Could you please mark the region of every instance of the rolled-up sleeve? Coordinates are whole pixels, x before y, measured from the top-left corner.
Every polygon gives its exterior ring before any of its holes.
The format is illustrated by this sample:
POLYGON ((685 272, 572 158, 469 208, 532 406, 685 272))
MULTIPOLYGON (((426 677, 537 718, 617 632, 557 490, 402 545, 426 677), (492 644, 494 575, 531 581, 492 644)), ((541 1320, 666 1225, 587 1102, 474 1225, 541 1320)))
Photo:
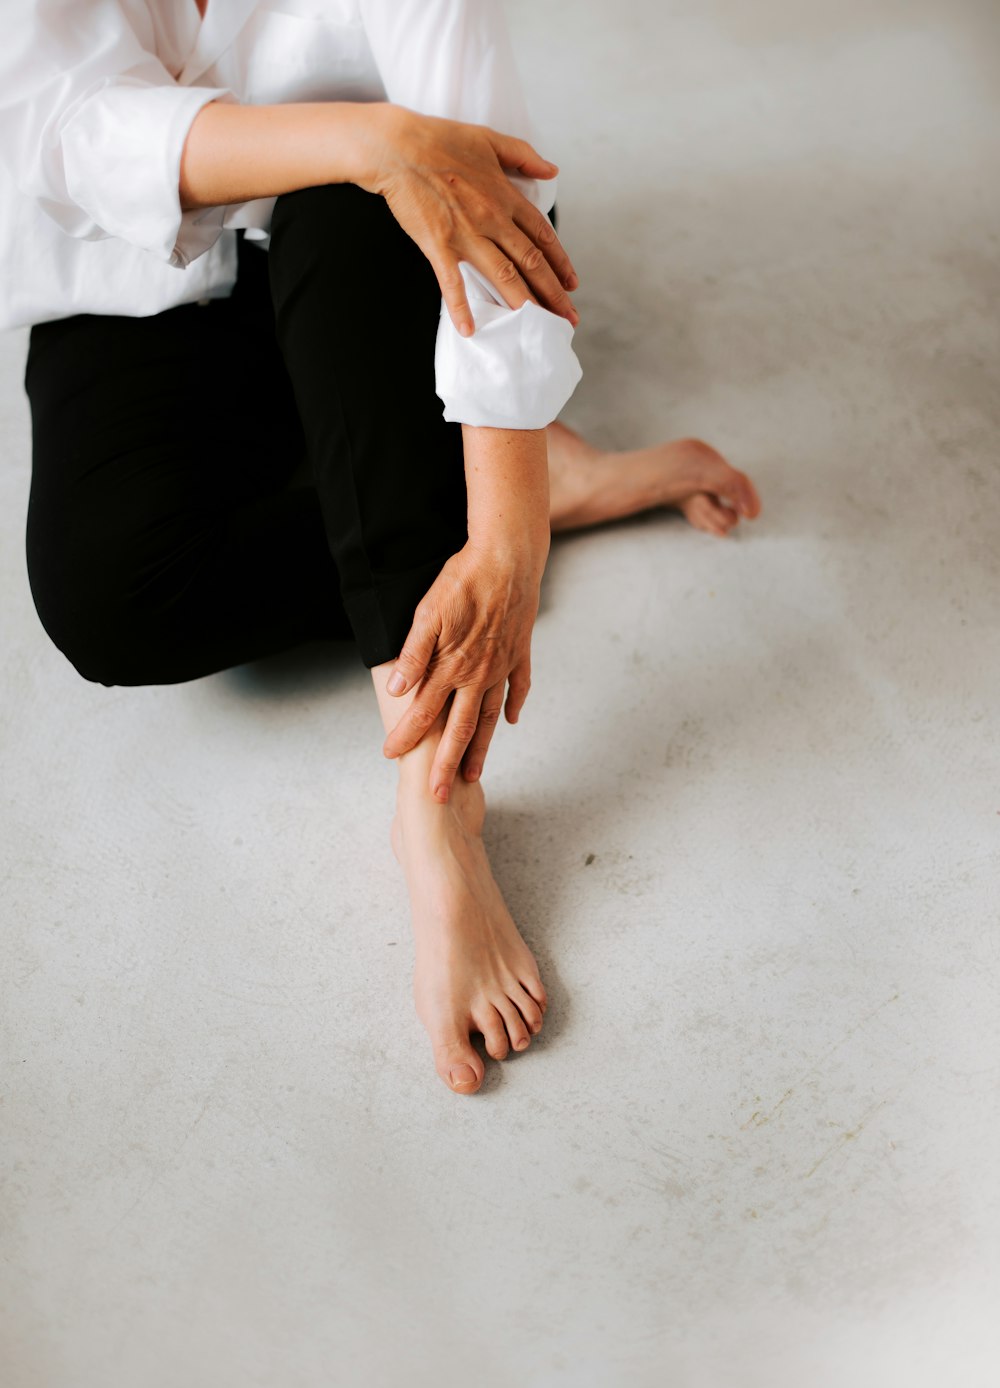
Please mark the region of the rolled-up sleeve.
POLYGON ((463 263, 461 270, 477 328, 468 339, 457 332, 443 303, 436 344, 435 367, 437 393, 444 403, 444 419, 473 425, 517 429, 542 428, 556 418, 581 378, 582 370, 572 346, 573 326, 565 319, 529 301, 514 311, 499 301, 473 266, 463 263))
POLYGON ((182 211, 179 194, 181 155, 190 126, 202 107, 213 100, 236 100, 230 90, 180 86, 127 22, 120 6, 111 0, 42 0, 18 7, 8 21, 0 73, 0 145, 20 192, 32 198, 70 236, 85 239, 119 237, 181 268, 212 246, 222 231, 223 207, 182 211))
MULTIPOLYGON (((506 29, 502 7, 497 0, 362 0, 361 8, 369 41, 389 100, 426 114, 477 123, 536 143, 506 29)), ((557 417, 583 374, 572 344, 574 330, 569 321, 531 302, 512 310, 473 266, 460 264, 476 329, 467 339, 457 332, 443 302, 437 337, 435 360, 436 387, 447 419, 473 425, 528 429, 543 427, 557 417)), ((556 182, 512 175, 511 180, 541 212, 552 210, 556 182)))

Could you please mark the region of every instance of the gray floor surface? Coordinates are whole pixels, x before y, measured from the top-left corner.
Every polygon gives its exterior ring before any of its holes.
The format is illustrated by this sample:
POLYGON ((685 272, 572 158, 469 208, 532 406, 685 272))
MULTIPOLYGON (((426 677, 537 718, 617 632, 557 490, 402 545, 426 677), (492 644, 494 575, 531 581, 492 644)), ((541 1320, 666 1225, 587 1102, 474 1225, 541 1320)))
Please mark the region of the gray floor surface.
POLYGON ((757 481, 764 513, 727 542, 663 513, 555 542, 534 641, 534 686, 520 727, 501 729, 488 768, 489 840, 499 881, 543 968, 553 1002, 543 1036, 522 1056, 490 1066, 481 1095, 460 1100, 438 1081, 411 1000, 407 899, 387 838, 394 783, 367 674, 354 659, 308 650, 178 688, 108 689, 83 683, 39 629, 26 583, 22 535, 30 467, 20 333, 0 340, 3 797, 1 1331, 4 1388, 451 1388, 617 1388, 982 1388, 997 1383, 1000 1305, 998 775, 1000 45, 992 3, 874 0, 518 3, 511 16, 545 151, 563 166, 561 231, 579 266, 583 382, 565 417, 601 443, 631 445, 689 433, 709 438, 757 481))

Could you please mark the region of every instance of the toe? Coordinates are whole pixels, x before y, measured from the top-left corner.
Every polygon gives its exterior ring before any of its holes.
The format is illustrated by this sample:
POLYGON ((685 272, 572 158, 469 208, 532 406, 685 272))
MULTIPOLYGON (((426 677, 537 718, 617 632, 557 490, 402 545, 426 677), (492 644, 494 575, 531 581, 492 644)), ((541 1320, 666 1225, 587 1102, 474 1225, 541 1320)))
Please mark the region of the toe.
POLYGON ((759 512, 760 506, 759 499, 745 475, 737 473, 733 479, 716 487, 717 495, 729 505, 735 513, 752 519, 759 512))
POLYGON ((472 1046, 467 1035, 463 1036, 460 1030, 450 1030, 432 1038, 437 1073, 455 1093, 475 1093, 483 1082, 484 1067, 481 1059, 472 1046))
POLYGON ((749 518, 754 518, 759 514, 761 507, 759 495, 751 479, 745 474, 741 472, 736 472, 736 476, 739 481, 740 493, 740 498, 743 514, 749 518))
POLYGON ((515 982, 508 990, 508 996, 517 1008, 531 1033, 535 1034, 541 1029, 543 1018, 542 1009, 528 993, 515 982))
POLYGON ((544 1016, 548 1003, 547 993, 537 973, 530 971, 523 974, 519 980, 524 989, 536 1003, 544 1016))
POLYGON ((503 1060, 509 1052, 509 1041, 503 1018, 492 1004, 484 1003, 481 1009, 474 1014, 476 1024, 483 1034, 488 1055, 497 1060, 503 1060))
POLYGON ((507 996, 497 1000, 495 1006, 502 1016, 511 1044, 516 1051, 524 1050, 530 1042, 530 1033, 524 1019, 516 1006, 507 996))
POLYGON ((755 517, 760 512, 760 499, 750 478, 744 473, 732 467, 720 453, 704 444, 700 459, 699 490, 714 493, 728 501, 733 510, 749 518, 755 517))
POLYGON ((707 532, 723 537, 728 536, 728 526, 725 522, 726 516, 722 509, 707 493, 699 492, 685 500, 681 508, 685 517, 693 526, 707 532))
POLYGON ((731 506, 734 511, 748 518, 754 518, 760 511, 760 500, 752 483, 747 475, 726 465, 726 475, 718 479, 713 490, 731 506))
POLYGON ((738 526, 740 515, 733 505, 727 504, 727 500, 720 495, 714 496, 710 495, 708 499, 711 507, 713 516, 726 532, 738 526))

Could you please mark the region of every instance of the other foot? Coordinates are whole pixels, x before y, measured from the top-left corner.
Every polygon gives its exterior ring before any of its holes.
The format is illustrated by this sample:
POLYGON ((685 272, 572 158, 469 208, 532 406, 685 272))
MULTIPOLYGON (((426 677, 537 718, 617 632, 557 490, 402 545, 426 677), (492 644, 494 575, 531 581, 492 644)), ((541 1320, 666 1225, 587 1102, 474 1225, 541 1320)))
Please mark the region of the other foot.
POLYGON ((552 532, 575 529, 629 516, 656 507, 677 508, 694 527, 725 537, 741 517, 754 518, 760 513, 760 499, 749 476, 731 467, 716 450, 699 439, 685 438, 630 452, 602 452, 559 423, 548 429, 551 508, 550 520, 552 532))
POLYGON ((407 878, 415 939, 414 996, 417 1014, 430 1035, 438 1074, 455 1093, 476 1093, 484 1078, 484 1063, 469 1039, 472 1032, 482 1033, 489 1056, 501 1061, 512 1050, 524 1050, 541 1027, 547 999, 533 955, 516 928, 491 871, 481 835, 486 810, 482 785, 457 779, 447 804, 432 803, 421 793, 400 788, 391 842, 407 878))

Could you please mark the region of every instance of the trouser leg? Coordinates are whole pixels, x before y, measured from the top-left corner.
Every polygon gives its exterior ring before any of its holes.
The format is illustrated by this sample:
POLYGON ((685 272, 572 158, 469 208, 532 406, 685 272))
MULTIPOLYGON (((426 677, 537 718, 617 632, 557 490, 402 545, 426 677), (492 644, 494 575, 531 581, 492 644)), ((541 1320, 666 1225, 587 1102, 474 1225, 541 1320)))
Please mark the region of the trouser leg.
POLYGON ((351 638, 315 490, 288 491, 286 485, 305 446, 290 386, 275 343, 265 252, 241 244, 239 281, 231 299, 172 310, 146 319, 82 315, 33 329, 25 378, 32 413, 33 460, 26 542, 29 578, 39 617, 52 639, 85 677, 109 685, 159 684, 189 680, 320 637, 351 638))
POLYGON ((369 667, 396 657, 409 630, 415 608, 445 562, 467 540, 467 505, 460 425, 444 421, 434 382, 434 350, 441 294, 429 262, 395 220, 383 198, 350 185, 335 185, 297 191, 278 198, 273 214, 269 258, 277 337, 293 387, 343 599, 364 663, 369 667))

